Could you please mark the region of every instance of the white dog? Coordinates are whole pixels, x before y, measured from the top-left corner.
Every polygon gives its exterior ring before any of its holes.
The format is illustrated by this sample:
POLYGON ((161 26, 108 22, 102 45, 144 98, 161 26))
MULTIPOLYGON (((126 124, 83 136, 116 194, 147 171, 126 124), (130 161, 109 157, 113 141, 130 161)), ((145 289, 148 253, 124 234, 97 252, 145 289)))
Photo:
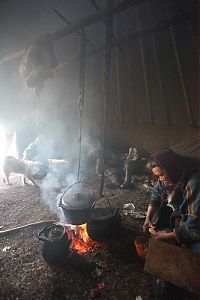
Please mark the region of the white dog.
POLYGON ((24 184, 26 184, 26 178, 28 178, 33 184, 33 185, 37 186, 33 178, 33 174, 36 173, 35 170, 40 168, 41 167, 41 163, 40 162, 36 162, 24 160, 22 159, 18 159, 12 156, 6 156, 3 163, 3 171, 5 176, 2 180, 8 184, 10 184, 10 182, 9 177, 11 173, 18 173, 23 175, 22 178, 23 185, 24 184))

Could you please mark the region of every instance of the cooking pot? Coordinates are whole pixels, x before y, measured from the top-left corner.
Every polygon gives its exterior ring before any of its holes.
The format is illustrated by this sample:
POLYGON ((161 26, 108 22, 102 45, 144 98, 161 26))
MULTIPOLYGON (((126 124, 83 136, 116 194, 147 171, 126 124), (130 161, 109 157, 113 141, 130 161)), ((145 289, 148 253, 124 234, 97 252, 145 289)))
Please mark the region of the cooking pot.
POLYGON ((63 225, 59 224, 55 224, 47 225, 38 235, 38 239, 43 242, 42 250, 42 254, 44 259, 48 264, 57 265, 64 265, 68 256, 69 252, 70 240, 69 240, 65 231, 65 227, 63 225))
POLYGON ((148 252, 149 244, 149 237, 146 233, 142 233, 142 234, 137 236, 134 240, 134 243, 138 256, 144 260, 145 260, 148 252))
POLYGON ((111 207, 111 205, 107 197, 106 199, 108 203, 108 207, 102 208, 96 207, 96 201, 93 205, 91 209, 90 218, 88 221, 87 226, 87 232, 90 237, 95 241, 104 241, 117 236, 118 235, 120 231, 121 221, 121 217, 119 213, 119 208, 115 208, 111 207))
POLYGON ((68 223, 75 225, 79 225, 87 223, 88 220, 90 215, 91 208, 95 201, 95 195, 93 187, 89 184, 85 182, 78 182, 68 187, 61 197, 59 204, 59 205, 62 209, 68 223))

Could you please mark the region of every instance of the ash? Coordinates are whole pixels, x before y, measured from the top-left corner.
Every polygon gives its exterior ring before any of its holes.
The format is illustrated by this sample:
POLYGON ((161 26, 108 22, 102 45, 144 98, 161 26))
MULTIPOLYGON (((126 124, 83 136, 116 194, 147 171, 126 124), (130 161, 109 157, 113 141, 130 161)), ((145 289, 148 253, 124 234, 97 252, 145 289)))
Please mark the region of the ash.
MULTIPOLYGON (((0 299, 46 299, 44 300, 53 299, 90 299, 98 297, 98 299, 135 299, 138 295, 144 300, 153 299, 152 294, 151 279, 150 275, 144 272, 144 263, 137 255, 134 246, 134 237, 140 231, 144 219, 136 218, 132 215, 123 213, 124 204, 133 203, 136 211, 145 212, 147 207, 147 199, 151 192, 138 183, 132 190, 110 189, 104 187, 104 195, 108 197, 113 207, 119 207, 122 219, 123 229, 118 238, 100 243, 100 247, 80 256, 73 254, 68 265, 61 267, 49 266, 44 260, 41 253, 41 243, 36 236, 43 227, 38 228, 34 227, 28 228, 1 238, 0 243, 0 258, 1 262, 0 275, 0 281, 1 285, 0 294, 0 299)), ((50 205, 43 200, 41 190, 32 186, 22 186, 20 177, 17 175, 12 175, 12 179, 13 185, 10 186, 0 183, 0 187, 1 231, 20 226, 45 220, 51 220, 60 221, 60 217, 54 209, 52 211, 53 203, 50 205)), ((87 177, 88 182, 94 186, 97 198, 100 184, 100 178, 92 174, 87 177)), ((52 200, 57 204, 57 197, 61 191, 54 191, 55 194, 52 200)), ((106 199, 97 202, 99 207, 107 205, 106 199)))

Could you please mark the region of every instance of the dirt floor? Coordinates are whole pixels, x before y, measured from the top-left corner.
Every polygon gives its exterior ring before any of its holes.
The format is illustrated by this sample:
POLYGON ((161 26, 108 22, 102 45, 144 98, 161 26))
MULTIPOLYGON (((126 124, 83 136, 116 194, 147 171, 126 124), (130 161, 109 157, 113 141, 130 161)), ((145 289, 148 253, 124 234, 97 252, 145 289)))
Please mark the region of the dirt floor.
MULTIPOLYGON (((44 228, 44 224, 20 230, 0 238, 0 299, 46 299, 90 299, 98 297, 98 299, 153 299, 152 292, 151 276, 144 271, 144 261, 137 256, 134 244, 134 238, 141 229, 144 219, 136 218, 128 213, 124 213, 124 204, 133 203, 137 212, 145 212, 147 205, 147 199, 150 194, 149 190, 138 186, 130 190, 112 189, 104 188, 104 195, 108 197, 113 207, 119 207, 122 220, 122 225, 118 237, 112 239, 104 242, 100 242, 98 247, 85 254, 79 255, 72 253, 68 264, 62 267, 50 266, 43 260, 42 251, 43 242, 38 240, 38 233, 44 228)), ((51 189, 47 187, 45 191, 39 188, 30 185, 22 186, 20 175, 11 175, 12 186, 0 182, 0 205, 1 217, 0 230, 3 231, 27 224, 51 220, 56 221, 63 221, 64 219, 57 207, 57 201, 61 194, 58 189, 51 189)), ((98 194, 100 179, 93 175, 88 180, 93 185, 98 199, 98 194)))

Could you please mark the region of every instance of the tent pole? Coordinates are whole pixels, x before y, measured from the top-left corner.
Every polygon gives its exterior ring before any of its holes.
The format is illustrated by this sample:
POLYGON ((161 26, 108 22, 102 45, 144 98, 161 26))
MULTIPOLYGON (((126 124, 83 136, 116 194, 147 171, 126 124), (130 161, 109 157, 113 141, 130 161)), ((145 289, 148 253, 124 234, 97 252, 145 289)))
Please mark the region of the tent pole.
MULTIPOLYGON (((142 65, 144 78, 145 94, 146 92, 147 106, 148 112, 150 124, 153 125, 153 118, 151 106, 151 102, 149 90, 149 85, 147 75, 146 68, 146 64, 144 54, 144 50, 143 43, 141 38, 139 38, 139 43, 140 53, 142 61, 142 65)), ((138 10, 136 7, 136 18, 137 26, 139 29, 140 25, 140 22, 138 10)))
MULTIPOLYGON (((190 104, 189 94, 186 87, 182 71, 180 60, 176 43, 176 40, 174 30, 172 26, 170 26, 169 29, 170 34, 172 42, 174 52, 176 60, 178 71, 179 76, 181 85, 184 98, 187 112, 188 117, 189 121, 189 124, 194 127, 194 122, 191 109, 190 104)), ((168 16, 169 14, 169 9, 167 4, 165 1, 166 5, 166 9, 168 16)))
MULTIPOLYGON (((171 120, 169 110, 169 106, 166 98, 164 94, 163 87, 163 85, 161 75, 161 71, 158 58, 158 51, 156 45, 155 37, 154 32, 151 36, 151 38, 153 50, 155 62, 156 71, 158 80, 159 87, 161 99, 163 103, 165 115, 166 121, 166 125, 171 125, 171 120)), ((151 7, 149 1, 148 2, 149 14, 151 18, 151 21, 153 21, 152 15, 151 12, 151 7)))

